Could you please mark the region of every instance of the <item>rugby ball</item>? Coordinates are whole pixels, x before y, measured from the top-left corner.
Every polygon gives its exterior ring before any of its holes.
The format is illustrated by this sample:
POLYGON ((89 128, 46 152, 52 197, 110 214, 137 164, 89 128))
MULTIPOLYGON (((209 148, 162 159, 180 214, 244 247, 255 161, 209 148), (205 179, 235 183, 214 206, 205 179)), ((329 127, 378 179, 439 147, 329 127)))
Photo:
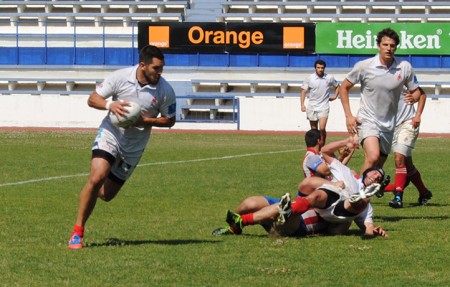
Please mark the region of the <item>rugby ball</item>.
POLYGON ((118 118, 114 113, 110 112, 109 115, 111 122, 115 125, 119 127, 127 127, 135 123, 140 117, 141 112, 141 108, 139 104, 134 102, 128 102, 128 105, 124 107, 128 110, 128 112, 125 116, 121 117, 118 118))

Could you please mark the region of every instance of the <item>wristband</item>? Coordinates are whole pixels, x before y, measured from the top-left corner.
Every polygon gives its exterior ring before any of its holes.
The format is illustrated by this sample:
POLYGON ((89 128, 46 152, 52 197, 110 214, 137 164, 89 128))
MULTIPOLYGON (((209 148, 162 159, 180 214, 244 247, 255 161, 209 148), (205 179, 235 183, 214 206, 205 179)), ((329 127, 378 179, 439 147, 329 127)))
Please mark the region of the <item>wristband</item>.
POLYGON ((110 108, 111 102, 109 101, 107 101, 105 107, 106 110, 110 110, 110 108))

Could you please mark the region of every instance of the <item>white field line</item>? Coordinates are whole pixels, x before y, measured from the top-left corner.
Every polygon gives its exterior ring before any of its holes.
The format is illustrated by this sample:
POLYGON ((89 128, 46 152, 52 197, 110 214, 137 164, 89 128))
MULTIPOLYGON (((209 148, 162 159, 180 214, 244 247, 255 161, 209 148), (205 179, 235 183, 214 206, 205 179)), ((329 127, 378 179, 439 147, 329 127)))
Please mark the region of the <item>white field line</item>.
MULTIPOLYGON (((180 164, 209 161, 220 160, 232 159, 246 157, 274 154, 287 153, 301 151, 298 149, 293 150, 275 151, 255 153, 217 157, 187 160, 171 161, 148 163, 139 164, 137 167, 153 166, 160 165, 180 164)), ((77 174, 57 176, 27 180, 14 182, 4 183, 0 184, 0 188, 10 186, 23 185, 32 183, 36 183, 48 181, 65 179, 70 178, 80 177, 90 175, 87 173, 81 173, 77 174)))

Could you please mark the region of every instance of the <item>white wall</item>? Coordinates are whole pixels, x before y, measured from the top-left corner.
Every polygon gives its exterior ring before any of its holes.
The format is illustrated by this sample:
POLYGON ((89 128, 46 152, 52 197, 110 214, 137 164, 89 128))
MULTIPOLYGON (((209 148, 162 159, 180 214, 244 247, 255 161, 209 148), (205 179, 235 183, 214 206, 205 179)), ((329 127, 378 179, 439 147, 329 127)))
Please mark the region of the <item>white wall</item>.
MULTIPOLYGON (((301 112, 300 107, 300 99, 295 97, 284 98, 264 97, 258 97, 250 98, 244 97, 240 99, 240 128, 243 130, 265 130, 300 131, 308 130, 310 127, 305 113, 301 112)), ((421 133, 450 133, 450 114, 447 112, 450 108, 450 99, 442 99, 436 100, 428 99, 422 116, 421 133)), ((340 100, 331 102, 330 114, 327 126, 327 131, 344 132, 346 131, 345 117, 340 100)), ((359 98, 350 98, 350 105, 355 116, 359 106, 359 98)))
MULTIPOLYGON (((68 96, 50 95, 31 96, 27 95, 0 95, 0 104, 2 110, 0 117, 0 127, 69 127, 96 128, 107 111, 99 111, 88 107, 86 102, 88 95, 72 95, 68 96)), ((258 97, 240 97, 240 129, 256 131, 304 131, 309 129, 309 123, 306 119, 306 115, 300 111, 299 98, 295 97, 278 98, 272 97, 256 96, 258 97)), ((447 111, 450 109, 450 99, 444 99, 434 100, 428 99, 422 119, 421 133, 450 133, 450 117, 447 111)), ((345 118, 340 101, 337 100, 331 103, 330 117, 326 130, 339 132, 346 131, 345 118)), ((235 130, 239 128, 236 124, 185 123, 177 123, 173 129, 216 129, 235 130)), ((351 98, 350 103, 355 114, 359 104, 359 99, 351 98)))

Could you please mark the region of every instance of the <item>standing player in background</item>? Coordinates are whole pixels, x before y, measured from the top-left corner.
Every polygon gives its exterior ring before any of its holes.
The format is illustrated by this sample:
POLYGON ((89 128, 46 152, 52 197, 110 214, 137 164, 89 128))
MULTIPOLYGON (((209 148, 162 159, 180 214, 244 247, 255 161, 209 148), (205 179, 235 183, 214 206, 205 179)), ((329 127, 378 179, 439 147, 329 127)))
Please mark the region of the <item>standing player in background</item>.
POLYGON ((305 79, 301 88, 301 111, 306 113, 308 121, 309 120, 311 129, 316 129, 320 130, 322 143, 325 144, 326 140, 326 127, 329 114, 329 101, 335 100, 339 94, 339 85, 333 76, 325 73, 326 63, 322 60, 317 60, 314 65, 315 69, 315 73, 312 74, 305 79), (309 99, 308 106, 305 106, 305 99, 308 93, 309 95, 309 99), (331 96, 330 88, 334 88, 335 90, 334 96, 331 96))
POLYGON ((403 192, 408 179, 415 185, 419 192, 418 204, 422 206, 427 204, 428 200, 432 198, 432 193, 426 188, 422 180, 420 172, 416 168, 413 163, 412 154, 419 132, 421 117, 425 105, 427 94, 419 87, 421 94, 417 106, 417 111, 414 107, 414 105, 410 105, 401 100, 399 103, 397 118, 397 124, 395 129, 392 147, 394 153, 395 165, 395 182, 393 188, 395 198, 388 203, 393 208, 403 208, 403 192))
POLYGON ((135 66, 118 70, 109 75, 93 92, 88 99, 88 105, 93 108, 101 110, 107 110, 117 116, 125 116, 128 101, 137 102, 141 107, 141 117, 134 125, 123 129, 113 125, 108 114, 102 121, 92 148, 91 168, 89 178, 80 193, 77 219, 68 245, 69 249, 79 249, 83 247, 84 227, 94 208, 98 198, 108 202, 115 197, 134 170, 138 163, 150 138, 152 127, 171 127, 175 124, 176 100, 174 90, 170 85, 161 75, 164 65, 164 54, 155 46, 146 46, 139 51, 139 64, 135 66), (106 100, 112 96, 112 101, 106 100))
POLYGON ((376 166, 382 167, 390 151, 394 132, 398 105, 404 86, 412 95, 413 100, 417 101, 420 96, 417 80, 410 62, 397 60, 394 55, 400 40, 398 34, 390 28, 386 28, 378 33, 376 39, 378 50, 378 54, 371 58, 356 63, 341 85, 340 92, 341 100, 346 118, 347 131, 352 134, 358 134, 360 143, 363 147, 365 155, 365 161, 361 170, 363 171, 376 166), (361 97, 360 108, 356 117, 352 114, 349 101, 349 91, 356 83, 361 83, 361 97))

